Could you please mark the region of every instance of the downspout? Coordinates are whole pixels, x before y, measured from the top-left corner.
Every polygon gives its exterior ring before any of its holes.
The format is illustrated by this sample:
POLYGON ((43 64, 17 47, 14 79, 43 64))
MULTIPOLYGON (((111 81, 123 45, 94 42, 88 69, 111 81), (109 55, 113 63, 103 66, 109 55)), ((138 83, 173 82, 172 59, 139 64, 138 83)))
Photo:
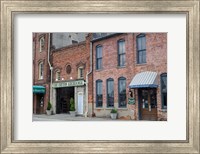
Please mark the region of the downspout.
MULTIPOLYGON (((48 62, 51 73, 50 71, 51 78, 50 81, 50 101, 52 105, 52 99, 53 101, 52 96, 52 74, 53 68, 50 62, 50 55, 49 57, 50 51, 50 34, 49 32, 48 41, 48 62)), ((53 108, 54 110, 54 105, 53 108)))
MULTIPOLYGON (((92 42, 90 42, 90 71, 87 73, 86 78, 86 106, 85 117, 89 116, 88 115, 88 103, 89 105, 88 100, 88 86, 89 82, 88 81, 88 77, 92 72, 92 67, 93 69, 92 62, 92 58, 93 60, 92 54, 93 56, 92 52, 93 54, 92 49, 92 42)), ((92 111, 93 113, 93 108, 92 111)))

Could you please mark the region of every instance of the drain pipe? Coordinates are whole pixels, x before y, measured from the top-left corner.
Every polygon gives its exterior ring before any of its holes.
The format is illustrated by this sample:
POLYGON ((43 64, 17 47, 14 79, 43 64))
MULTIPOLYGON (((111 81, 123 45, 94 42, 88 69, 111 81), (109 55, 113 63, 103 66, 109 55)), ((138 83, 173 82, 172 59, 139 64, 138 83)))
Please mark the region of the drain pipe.
POLYGON ((50 73, 51 77, 50 84, 50 101, 52 104, 53 108, 53 112, 54 114, 54 110, 55 108, 52 101, 53 100, 52 97, 52 74, 53 68, 50 62, 50 55, 49 57, 50 51, 50 34, 49 32, 48 41, 48 62, 50 70, 51 75, 50 73))
POLYGON ((92 72, 92 67, 93 69, 92 62, 92 58, 93 60, 92 54, 93 56, 92 52, 93 54, 92 49, 92 42, 90 42, 90 71, 91 72, 87 73, 86 78, 86 105, 85 109, 86 107, 85 113, 85 117, 89 116, 88 115, 88 104, 89 106, 88 99, 88 86, 89 82, 88 81, 88 77, 92 72))

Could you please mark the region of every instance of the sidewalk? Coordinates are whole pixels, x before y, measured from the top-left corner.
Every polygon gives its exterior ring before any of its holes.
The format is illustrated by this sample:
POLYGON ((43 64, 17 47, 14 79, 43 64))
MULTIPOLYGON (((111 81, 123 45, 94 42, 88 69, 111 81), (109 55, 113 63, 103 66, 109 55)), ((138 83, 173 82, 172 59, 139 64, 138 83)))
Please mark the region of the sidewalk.
POLYGON ((87 117, 79 116, 73 117, 69 114, 57 114, 53 115, 39 114, 33 114, 33 121, 116 121, 120 119, 113 120, 110 118, 103 118, 91 117, 87 117))

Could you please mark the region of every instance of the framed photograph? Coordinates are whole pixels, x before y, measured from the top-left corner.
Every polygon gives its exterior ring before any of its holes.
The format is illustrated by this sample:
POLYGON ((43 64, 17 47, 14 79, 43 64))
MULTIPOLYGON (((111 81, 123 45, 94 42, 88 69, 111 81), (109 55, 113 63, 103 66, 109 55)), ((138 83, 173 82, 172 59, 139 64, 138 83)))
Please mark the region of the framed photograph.
POLYGON ((61 0, 37 1, 31 0, 17 1, 1 0, 1 66, 0 84, 1 116, 1 153, 196 153, 200 153, 199 122, 199 57, 199 0, 191 1, 156 1, 152 0, 142 1, 133 0, 127 1, 97 1, 93 0, 79 1, 61 0))

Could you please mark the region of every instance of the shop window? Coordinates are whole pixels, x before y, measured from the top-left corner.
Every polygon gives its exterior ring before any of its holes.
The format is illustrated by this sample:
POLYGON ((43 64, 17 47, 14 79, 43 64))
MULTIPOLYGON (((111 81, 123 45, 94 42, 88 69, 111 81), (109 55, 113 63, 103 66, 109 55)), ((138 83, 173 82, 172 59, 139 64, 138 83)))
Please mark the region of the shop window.
POLYGON ((56 81, 59 81, 60 79, 60 71, 56 71, 56 81))
POLYGON ((110 79, 107 79, 107 107, 114 107, 114 80, 112 78, 108 78, 110 79))
POLYGON ((145 34, 141 34, 137 36, 137 62, 138 64, 145 63, 146 63, 146 38, 145 34))
POLYGON ((161 73, 161 96, 162 104, 162 108, 165 109, 167 108, 167 73, 163 73, 162 75, 161 73))
POLYGON ((126 107, 126 78, 122 77, 121 76, 118 80, 118 97, 119 107, 126 107))
POLYGON ((79 67, 78 70, 78 78, 83 78, 84 76, 84 71, 83 67, 79 67))
POLYGON ((125 45, 125 41, 123 40, 119 40, 118 43, 118 66, 125 66, 126 60, 125 45))
POLYGON ((44 42, 44 37, 41 37, 39 41, 40 43, 40 51, 41 53, 44 49, 45 41, 44 42))
POLYGON ((38 70, 39 74, 39 79, 42 80, 43 78, 44 73, 43 70, 44 72, 44 67, 43 62, 40 62, 39 65, 39 72, 38 70))
POLYGON ((102 46, 97 46, 96 49, 96 68, 97 70, 102 69, 102 46))
POLYGON ((103 95, 102 86, 102 80, 97 80, 96 83, 96 107, 102 107, 103 105, 103 96, 102 93, 103 95))

